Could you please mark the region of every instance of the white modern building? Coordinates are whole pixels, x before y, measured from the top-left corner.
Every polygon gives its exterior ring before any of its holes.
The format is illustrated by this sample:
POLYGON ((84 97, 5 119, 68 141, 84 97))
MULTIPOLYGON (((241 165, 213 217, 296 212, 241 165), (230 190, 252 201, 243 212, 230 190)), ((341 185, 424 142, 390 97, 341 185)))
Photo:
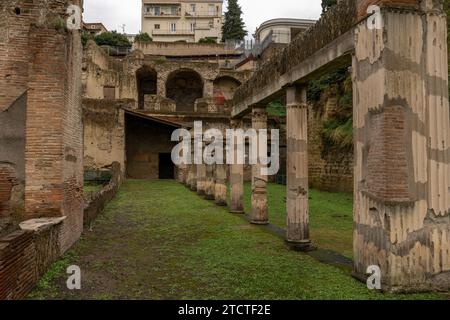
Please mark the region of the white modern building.
POLYGON ((211 38, 220 43, 222 36, 223 14, 223 0, 177 0, 142 0, 142 32, 146 32, 152 37, 154 41, 167 42, 185 41, 188 42, 197 42, 202 39, 211 38))
POLYGON ((317 22, 314 20, 301 19, 283 18, 275 19, 269 20, 261 24, 259 28, 258 27, 256 31, 254 37, 257 43, 261 43, 265 42, 269 37, 272 42, 276 43, 287 44, 291 42, 299 33, 303 32, 311 26, 317 22))

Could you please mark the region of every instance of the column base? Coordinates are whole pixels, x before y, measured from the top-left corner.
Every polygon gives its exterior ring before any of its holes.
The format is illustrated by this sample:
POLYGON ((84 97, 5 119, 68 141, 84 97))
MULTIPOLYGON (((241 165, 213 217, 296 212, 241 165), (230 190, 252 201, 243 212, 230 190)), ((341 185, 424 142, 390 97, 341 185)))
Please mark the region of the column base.
POLYGON ((229 210, 229 213, 233 214, 242 215, 240 214, 245 214, 245 211, 241 210, 229 210))
POLYGON ((268 225, 269 223, 269 221, 268 220, 264 221, 251 220, 250 223, 256 225, 268 225))
POLYGON ((292 241, 286 240, 285 241, 286 243, 290 249, 296 251, 307 252, 317 250, 317 247, 314 246, 311 240, 292 241))
POLYGON ((215 200, 215 199, 214 195, 211 195, 205 194, 205 196, 204 196, 206 200, 215 200))
POLYGON ((220 201, 215 201, 215 204, 219 206, 227 206, 227 203, 225 201, 219 200, 220 201))

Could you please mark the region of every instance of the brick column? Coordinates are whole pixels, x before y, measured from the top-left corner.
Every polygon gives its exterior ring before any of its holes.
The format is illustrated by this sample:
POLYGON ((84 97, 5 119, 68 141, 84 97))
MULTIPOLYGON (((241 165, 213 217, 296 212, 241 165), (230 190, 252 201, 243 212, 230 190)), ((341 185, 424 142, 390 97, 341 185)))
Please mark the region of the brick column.
POLYGON ((214 169, 214 165, 206 165, 206 171, 205 190, 205 199, 210 200, 214 200, 215 198, 215 184, 214 169))
MULTIPOLYGON (((28 92, 26 130, 25 169, 25 209, 27 218, 66 216, 60 236, 62 252, 66 251, 80 236, 83 228, 83 135, 81 97, 82 90, 81 83, 82 50, 80 30, 66 30, 56 26, 55 21, 65 21, 67 17, 66 12, 69 2, 52 0, 44 4, 34 2, 41 7, 33 8, 32 12, 40 12, 41 20, 36 22, 30 29, 28 43, 32 54, 28 66, 28 92)), ((71 3, 81 5, 80 0, 71 3)))
MULTIPOLYGON (((261 174, 261 169, 263 167, 258 160, 258 164, 252 165, 252 188, 251 203, 252 207, 251 214, 251 223, 256 224, 263 225, 269 223, 268 214, 267 191, 267 185, 268 177, 261 174)), ((254 106, 252 110, 252 128, 256 130, 265 129, 267 128, 267 113, 265 107, 254 106)))
POLYGON ((226 206, 227 204, 227 165, 225 164, 216 164, 215 167, 215 203, 218 205, 222 206, 226 206))
POLYGON ((197 193, 202 196, 205 195, 205 191, 206 173, 206 165, 204 164, 200 164, 198 165, 197 166, 197 193))
POLYGON ((420 11, 414 3, 409 9, 403 1, 402 9, 390 8, 396 1, 384 2, 387 6, 381 6, 382 29, 373 29, 364 20, 356 28, 355 54, 353 59, 355 168, 354 187, 354 274, 364 279, 368 266, 377 265, 381 270, 382 288, 386 290, 409 291, 436 289, 448 290, 450 286, 450 125, 448 97, 448 67, 446 29, 446 17, 442 10, 442 2, 422 1, 420 11))
POLYGON ((308 121, 306 97, 306 88, 289 87, 287 90, 286 102, 287 100, 287 201, 286 205, 287 209, 287 225, 286 240, 292 248, 302 250, 307 250, 311 249, 311 242, 309 238, 309 214, 308 171, 308 142, 307 133, 308 121))
POLYGON ((189 186, 190 190, 196 192, 197 190, 197 165, 193 164, 191 166, 191 178, 189 186))
MULTIPOLYGON (((235 140, 235 151, 234 162, 230 166, 230 190, 231 188, 230 197, 230 202, 229 207, 230 213, 242 214, 244 211, 243 197, 244 195, 244 164, 237 164, 237 143, 235 140)), ((231 129, 237 129, 242 127, 242 120, 240 119, 238 120, 231 120, 231 129)))

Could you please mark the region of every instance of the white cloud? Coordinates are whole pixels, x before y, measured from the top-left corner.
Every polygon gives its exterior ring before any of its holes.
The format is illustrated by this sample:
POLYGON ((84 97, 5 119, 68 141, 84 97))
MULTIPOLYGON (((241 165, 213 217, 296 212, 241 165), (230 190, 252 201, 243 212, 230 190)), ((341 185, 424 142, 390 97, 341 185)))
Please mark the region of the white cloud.
MULTIPOLYGON (((244 12, 244 19, 250 36, 263 21, 275 18, 291 18, 318 19, 321 12, 321 0, 238 0, 244 12)), ((122 31, 122 25, 125 25, 125 31, 128 33, 139 33, 141 25, 141 0, 84 0, 84 22, 103 22, 108 29, 122 31)))

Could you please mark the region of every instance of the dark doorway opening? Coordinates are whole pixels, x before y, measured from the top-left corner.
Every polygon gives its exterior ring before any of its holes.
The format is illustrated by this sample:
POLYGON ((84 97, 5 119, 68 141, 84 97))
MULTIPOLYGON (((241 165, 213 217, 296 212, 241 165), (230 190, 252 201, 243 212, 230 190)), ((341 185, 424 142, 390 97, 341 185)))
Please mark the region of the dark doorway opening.
POLYGON ((160 153, 159 156, 159 179, 174 179, 174 172, 175 168, 171 158, 171 154, 169 153, 160 153))
POLYGON ((176 143, 171 141, 171 136, 174 130, 180 128, 178 124, 153 117, 137 113, 130 111, 126 111, 125 121, 126 143, 126 173, 128 178, 133 179, 144 179, 148 180, 165 179, 173 179, 175 175, 175 167, 171 160, 171 152, 176 143))
POLYGON ((138 101, 139 109, 144 109, 145 101, 145 95, 157 95, 157 75, 156 71, 148 67, 144 66, 136 72, 137 80, 138 97, 138 101))

